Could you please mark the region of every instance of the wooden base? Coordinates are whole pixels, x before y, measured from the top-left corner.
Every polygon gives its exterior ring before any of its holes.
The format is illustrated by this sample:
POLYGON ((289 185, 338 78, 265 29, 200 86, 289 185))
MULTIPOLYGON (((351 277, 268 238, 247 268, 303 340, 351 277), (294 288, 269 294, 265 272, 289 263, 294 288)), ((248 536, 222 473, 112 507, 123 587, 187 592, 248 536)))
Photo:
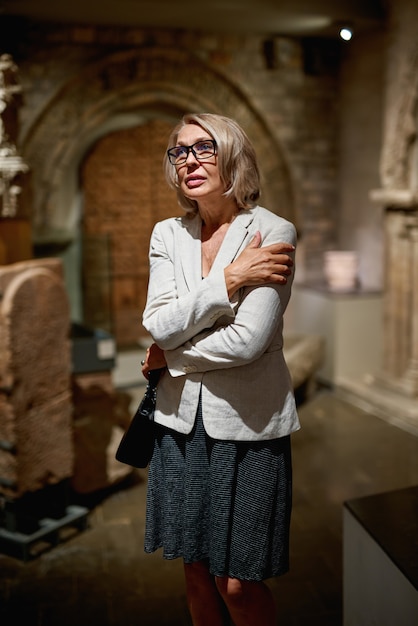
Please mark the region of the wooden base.
POLYGON ((0 265, 6 265, 26 260, 33 258, 31 225, 29 220, 20 218, 4 218, 0 220, 0 265))

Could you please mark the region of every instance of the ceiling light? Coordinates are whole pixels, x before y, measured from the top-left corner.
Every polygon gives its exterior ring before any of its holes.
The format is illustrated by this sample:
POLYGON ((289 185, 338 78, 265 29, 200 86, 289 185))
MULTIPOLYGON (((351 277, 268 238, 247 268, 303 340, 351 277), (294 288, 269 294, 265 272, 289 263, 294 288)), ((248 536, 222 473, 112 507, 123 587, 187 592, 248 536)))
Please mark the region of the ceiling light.
POLYGON ((352 28, 348 26, 345 26, 341 27, 339 33, 342 40, 347 41, 351 40, 353 34, 352 29, 352 28))

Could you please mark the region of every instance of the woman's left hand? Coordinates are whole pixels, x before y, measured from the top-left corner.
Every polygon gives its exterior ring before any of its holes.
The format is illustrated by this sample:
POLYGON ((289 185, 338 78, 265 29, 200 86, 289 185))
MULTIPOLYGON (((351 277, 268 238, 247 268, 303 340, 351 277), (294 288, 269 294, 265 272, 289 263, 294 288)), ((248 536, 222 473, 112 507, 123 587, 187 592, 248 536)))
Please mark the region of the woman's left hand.
POLYGON ((145 378, 149 377, 149 371, 166 367, 166 362, 164 352, 162 349, 157 346, 158 345, 154 343, 147 349, 145 359, 141 363, 142 367, 141 371, 145 378))

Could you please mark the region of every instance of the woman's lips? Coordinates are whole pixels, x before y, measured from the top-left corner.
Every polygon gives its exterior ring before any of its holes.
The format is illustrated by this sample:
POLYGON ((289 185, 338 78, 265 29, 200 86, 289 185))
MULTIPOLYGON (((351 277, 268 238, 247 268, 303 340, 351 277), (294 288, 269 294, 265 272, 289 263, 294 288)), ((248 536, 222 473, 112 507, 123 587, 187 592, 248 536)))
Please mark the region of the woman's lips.
POLYGON ((186 184, 188 188, 194 188, 199 186, 203 183, 205 179, 202 177, 197 176, 193 176, 186 179, 186 184))

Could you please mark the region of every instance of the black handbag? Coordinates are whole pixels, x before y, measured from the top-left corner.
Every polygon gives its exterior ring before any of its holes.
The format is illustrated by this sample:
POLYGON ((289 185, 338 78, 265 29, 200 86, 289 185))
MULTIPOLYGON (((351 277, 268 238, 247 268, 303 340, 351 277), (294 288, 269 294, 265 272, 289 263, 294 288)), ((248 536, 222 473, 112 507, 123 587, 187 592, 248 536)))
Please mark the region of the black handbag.
POLYGON ((150 371, 147 385, 145 393, 128 427, 121 440, 115 455, 116 459, 125 464, 138 468, 146 468, 151 459, 154 447, 154 414, 156 399, 156 389, 161 374, 164 368, 150 371))

